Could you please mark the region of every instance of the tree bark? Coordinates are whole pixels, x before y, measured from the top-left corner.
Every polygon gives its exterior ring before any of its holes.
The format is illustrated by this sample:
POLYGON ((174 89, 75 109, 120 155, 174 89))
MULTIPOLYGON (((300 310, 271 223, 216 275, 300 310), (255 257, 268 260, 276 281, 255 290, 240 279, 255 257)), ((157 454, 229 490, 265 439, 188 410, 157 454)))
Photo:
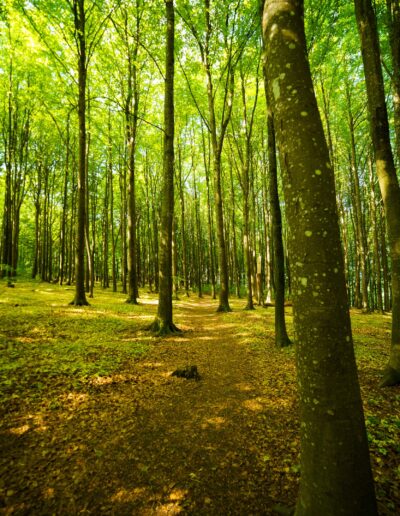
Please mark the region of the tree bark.
POLYGON ((162 198, 159 252, 159 300, 157 317, 152 326, 153 331, 163 335, 179 331, 173 322, 172 292, 173 288, 172 271, 172 233, 174 209, 174 4, 173 0, 165 0, 167 25, 166 34, 166 64, 165 87, 164 122, 164 142, 162 198))
POLYGON ((87 76, 86 41, 85 25, 86 17, 84 4, 84 0, 74 0, 73 7, 75 30, 75 35, 78 46, 78 109, 79 131, 79 148, 78 171, 78 205, 76 235, 75 247, 76 251, 75 256, 75 296, 73 300, 70 304, 80 306, 89 304, 86 298, 85 289, 85 234, 86 212, 86 107, 86 80, 87 76))
POLYGON ((367 92, 371 134, 375 157, 376 169, 384 206, 392 268, 392 320, 391 347, 389 361, 383 374, 382 386, 394 385, 400 382, 400 187, 396 173, 390 139, 389 127, 380 56, 379 41, 375 15, 372 7, 371 0, 355 0, 355 9, 358 28, 360 36, 367 92))
POLYGON ((353 348, 336 203, 334 179, 309 67, 304 30, 304 6, 301 0, 265 0, 263 16, 263 30, 266 49, 266 66, 269 93, 279 149, 289 232, 288 244, 291 264, 293 305, 296 340, 296 358, 301 410, 301 476, 296 511, 298 516, 376 515, 377 511, 368 451, 368 446, 353 348))

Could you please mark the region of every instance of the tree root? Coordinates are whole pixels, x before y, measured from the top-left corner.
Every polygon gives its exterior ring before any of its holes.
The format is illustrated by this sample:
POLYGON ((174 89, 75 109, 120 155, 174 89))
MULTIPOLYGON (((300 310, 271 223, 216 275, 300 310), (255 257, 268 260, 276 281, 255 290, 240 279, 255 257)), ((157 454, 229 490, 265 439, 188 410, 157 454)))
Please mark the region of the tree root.
POLYGON ((69 303, 69 305, 78 306, 90 306, 89 302, 87 300, 79 299, 75 299, 69 303))
POLYGON ((217 310, 217 313, 221 312, 223 313, 232 312, 232 310, 229 305, 230 304, 224 305, 226 304, 222 305, 220 304, 217 310))
POLYGON ((125 303, 129 304, 138 305, 139 305, 139 303, 136 298, 130 298, 126 299, 125 303))
POLYGON ((157 318, 156 319, 148 328, 147 326, 147 330, 157 335, 158 336, 164 336, 177 334, 182 333, 182 329, 181 331, 173 322, 168 323, 164 323, 157 318))
POLYGON ((389 366, 388 365, 384 371, 382 380, 379 385, 381 387, 385 387, 392 386, 396 385, 400 383, 400 371, 396 370, 389 366))

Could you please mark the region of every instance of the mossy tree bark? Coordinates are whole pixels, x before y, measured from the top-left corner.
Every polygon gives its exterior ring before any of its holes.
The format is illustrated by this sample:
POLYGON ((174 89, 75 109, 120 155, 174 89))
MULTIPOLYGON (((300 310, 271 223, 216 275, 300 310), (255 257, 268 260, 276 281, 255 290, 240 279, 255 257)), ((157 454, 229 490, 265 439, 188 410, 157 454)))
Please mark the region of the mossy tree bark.
POLYGON ((164 122, 164 143, 162 195, 159 252, 159 300, 157 317, 151 329, 162 335, 179 331, 173 322, 173 307, 172 303, 173 293, 172 262, 172 237, 174 206, 174 16, 174 5, 173 0, 165 0, 167 25, 166 32, 166 64, 165 87, 164 122))
POLYGON ((264 5, 263 24, 268 89, 278 142, 289 231, 288 244, 292 269, 291 273, 294 319, 297 346, 296 356, 301 412, 301 470, 300 489, 296 509, 296 515, 376 515, 377 511, 368 451, 368 446, 353 348, 336 203, 334 179, 312 82, 307 55, 303 21, 304 11, 303 0, 266 0, 264 5))
POLYGON ((394 124, 396 139, 396 149, 398 166, 400 163, 400 5, 399 0, 386 0, 388 20, 389 38, 392 62, 392 72, 391 76, 393 95, 393 104, 394 124))
POLYGON ((86 45, 86 16, 84 0, 74 0, 73 5, 75 36, 78 52, 78 109, 79 131, 78 172, 78 194, 77 223, 75 239, 75 296, 71 304, 80 306, 89 304, 86 298, 85 289, 85 236, 86 212, 86 140, 87 136, 86 129, 86 90, 87 68, 86 45))
POLYGON ((367 92, 371 134, 375 157, 376 169, 384 206, 392 269, 392 325, 390 358, 383 375, 381 386, 395 385, 400 382, 400 186, 396 173, 390 139, 389 126, 380 56, 379 42, 375 14, 370 0, 355 0, 355 9, 358 28, 360 36, 367 92))

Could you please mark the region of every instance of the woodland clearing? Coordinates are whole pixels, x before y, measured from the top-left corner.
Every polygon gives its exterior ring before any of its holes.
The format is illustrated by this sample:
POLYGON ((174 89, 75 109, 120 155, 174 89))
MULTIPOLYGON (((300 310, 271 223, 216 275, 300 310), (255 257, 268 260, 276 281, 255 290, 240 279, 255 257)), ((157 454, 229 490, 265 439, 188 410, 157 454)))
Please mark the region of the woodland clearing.
MULTIPOLYGON (((155 337, 145 329, 155 317, 157 302, 156 294, 140 291, 140 306, 126 305, 124 294, 98 289, 89 307, 68 306, 74 294, 71 287, 21 280, 11 289, 4 280, 0 285, 0 390, 1 394, 0 463, 0 513, 5 514, 247 514, 272 514, 275 504, 294 505, 299 477, 299 450, 294 348, 277 349, 274 345, 274 307, 258 308, 254 311, 244 311, 244 299, 232 299, 232 313, 216 313, 217 303, 207 295, 200 299, 194 294, 174 301, 174 320, 183 333, 164 338, 155 337), (202 378, 198 381, 172 377, 174 369, 195 364, 202 378)), ((390 340, 390 316, 352 311, 352 325, 379 509, 381 515, 394 515, 400 506, 400 387, 378 388, 380 374, 387 360, 390 340)), ((288 331, 292 337, 291 310, 287 307, 288 331)))

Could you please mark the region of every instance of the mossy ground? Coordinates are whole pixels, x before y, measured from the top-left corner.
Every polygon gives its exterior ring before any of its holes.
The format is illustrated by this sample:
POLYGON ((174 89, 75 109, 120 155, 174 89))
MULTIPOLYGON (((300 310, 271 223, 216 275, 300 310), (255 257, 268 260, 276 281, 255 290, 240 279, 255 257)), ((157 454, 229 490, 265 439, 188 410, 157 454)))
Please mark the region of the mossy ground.
MULTIPOLYGON (((126 295, 97 288, 90 307, 68 306, 74 294, 73 288, 34 282, 18 282, 14 288, 8 288, 5 281, 0 283, 0 413, 0 512, 9 514, 271 514, 274 504, 292 505, 295 499, 299 479, 297 406, 293 347, 281 350, 274 347, 273 307, 244 311, 245 300, 231 300, 233 312, 216 314, 218 303, 207 296, 200 300, 194 295, 175 302, 175 323, 184 332, 162 339, 145 330, 155 318, 157 297, 142 290, 138 307, 126 304, 126 295), (196 364, 202 379, 197 382, 169 376, 175 368, 196 364)), ((390 340, 390 316, 352 312, 352 323, 380 514, 394 515, 400 504, 400 387, 385 389, 378 388, 380 374, 387 360, 390 340)), ((289 333, 292 337, 291 309, 287 307, 289 333)))

